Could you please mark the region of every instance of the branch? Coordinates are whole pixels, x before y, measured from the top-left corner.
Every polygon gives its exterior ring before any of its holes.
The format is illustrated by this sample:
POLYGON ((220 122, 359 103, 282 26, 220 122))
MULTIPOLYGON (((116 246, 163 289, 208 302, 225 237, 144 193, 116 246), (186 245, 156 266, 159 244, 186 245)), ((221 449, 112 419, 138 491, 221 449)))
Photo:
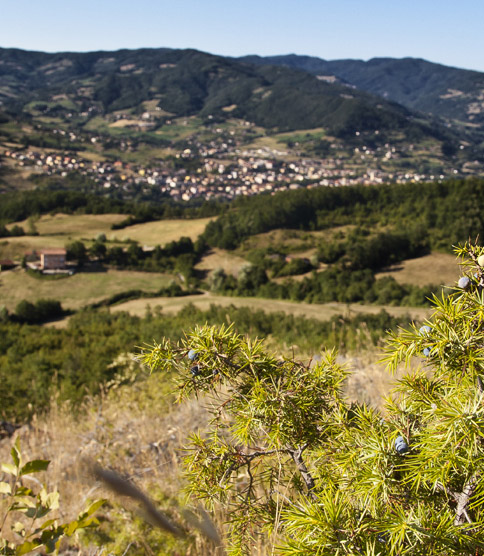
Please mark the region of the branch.
POLYGON ((469 517, 467 511, 467 506, 476 488, 477 484, 477 478, 475 474, 464 487, 462 492, 457 496, 456 501, 457 501, 456 516, 454 521, 454 525, 459 525, 463 524, 466 519, 470 524, 472 521, 469 517))
POLYGON ((467 485, 465 485, 461 493, 453 491, 447 488, 441 483, 437 483, 437 488, 453 498, 457 504, 456 510, 456 515, 453 524, 457 526, 462 524, 466 521, 472 525, 473 522, 467 511, 467 506, 477 486, 477 477, 475 474, 470 480, 467 485))
POLYGON ((314 479, 311 474, 308 470, 302 458, 303 451, 307 448, 307 443, 295 450, 288 450, 295 463, 307 487, 309 497, 315 501, 316 497, 313 491, 315 487, 315 483, 314 479))

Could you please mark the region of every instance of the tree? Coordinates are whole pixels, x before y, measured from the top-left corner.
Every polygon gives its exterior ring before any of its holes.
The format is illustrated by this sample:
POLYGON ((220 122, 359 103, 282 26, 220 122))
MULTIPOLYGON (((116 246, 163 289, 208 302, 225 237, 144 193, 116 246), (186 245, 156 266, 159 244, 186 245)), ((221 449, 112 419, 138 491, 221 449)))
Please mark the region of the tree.
POLYGON ((393 555, 484 555, 484 384, 481 376, 484 372, 484 249, 468 244, 456 251, 463 257, 464 275, 450 296, 434 299, 434 316, 420 328, 412 324, 409 329, 390 334, 385 359, 391 371, 417 357, 423 365, 399 380, 383 412, 345 399, 342 388, 347 372, 337 364, 334 351, 326 353, 319 364, 311 365, 267 353, 261 341, 252 341, 237 334, 232 328, 198 327, 177 344, 164 340, 144 352, 141 358, 154 370, 174 369, 178 372, 180 398, 208 394, 217 400, 211 404, 213 419, 210 432, 192 436, 189 454, 185 461, 190 494, 204 501, 210 510, 223 503, 231 520, 228 541, 231 554, 249 554, 251 541, 258 534, 278 534, 281 553, 288 555, 332 555, 336 554, 393 555))
POLYGON ((87 250, 83 242, 78 240, 76 240, 66 245, 67 259, 72 260, 77 260, 78 264, 82 266, 87 259, 87 250))

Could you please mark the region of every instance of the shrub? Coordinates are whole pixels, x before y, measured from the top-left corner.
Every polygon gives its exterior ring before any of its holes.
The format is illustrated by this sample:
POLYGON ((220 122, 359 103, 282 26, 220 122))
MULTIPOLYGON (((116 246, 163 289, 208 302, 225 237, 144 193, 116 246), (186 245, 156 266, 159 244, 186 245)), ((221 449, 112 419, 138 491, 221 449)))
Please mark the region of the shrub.
MULTIPOLYGON (((79 530, 91 527, 97 527, 99 522, 93 515, 98 508, 103 504, 105 500, 97 500, 90 505, 87 510, 81 513, 76 520, 60 525, 54 515, 59 506, 59 495, 56 491, 48 492, 45 486, 41 486, 35 491, 24 484, 26 477, 35 473, 46 470, 50 462, 46 460, 34 460, 23 463, 18 440, 12 448, 11 453, 13 463, 2 463, 1 468, 4 478, 0 483, 0 507, 2 513, 0 517, 0 554, 20 556, 39 549, 47 553, 58 552, 61 540, 66 537, 70 537, 79 530), (10 524, 10 532, 5 531, 10 524)), ((38 480, 31 478, 36 484, 40 484, 38 480)))
POLYGON ((213 396, 211 431, 193 436, 185 462, 189 494, 200 499, 212 510, 223 503, 230 518, 228 540, 231 554, 248 554, 252 540, 261 533, 278 535, 281 553, 288 555, 380 554, 391 555, 476 555, 484 552, 484 385, 482 376, 484 364, 484 269, 477 263, 484 260, 484 249, 468 244, 457 250, 470 283, 466 289, 456 288, 448 297, 434 298, 434 316, 420 330, 415 326, 390 334, 385 359, 391 370, 416 357, 423 364, 398 382, 382 413, 363 404, 348 403, 341 390, 347 371, 337 364, 335 352, 327 352, 320 363, 313 366, 267 353, 262 342, 250 340, 235 333, 231 327, 197 327, 178 344, 163 340, 141 355, 152 370, 175 369, 178 373, 180 398, 206 394, 213 396))

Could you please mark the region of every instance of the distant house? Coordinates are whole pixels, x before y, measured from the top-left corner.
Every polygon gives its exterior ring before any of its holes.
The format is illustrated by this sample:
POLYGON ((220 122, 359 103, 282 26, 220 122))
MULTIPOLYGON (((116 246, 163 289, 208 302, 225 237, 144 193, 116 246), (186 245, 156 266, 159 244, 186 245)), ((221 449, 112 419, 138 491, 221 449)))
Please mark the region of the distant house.
POLYGON ((39 251, 40 259, 40 270, 57 270, 66 268, 66 249, 62 248, 57 248, 53 249, 44 249, 39 251))

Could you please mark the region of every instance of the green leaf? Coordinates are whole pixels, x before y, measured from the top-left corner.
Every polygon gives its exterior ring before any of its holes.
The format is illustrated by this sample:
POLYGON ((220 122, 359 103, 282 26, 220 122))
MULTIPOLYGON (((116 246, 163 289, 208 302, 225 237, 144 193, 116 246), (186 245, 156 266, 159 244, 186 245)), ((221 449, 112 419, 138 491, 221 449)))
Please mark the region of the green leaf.
POLYGON ((9 483, 4 482, 0 482, 0 494, 11 494, 11 487, 9 483))
POLYGON ((17 439, 14 445, 11 450, 11 455, 14 462, 15 466, 18 469, 20 467, 21 457, 19 445, 19 439, 17 436, 17 439))
POLYGON ((83 518, 91 515, 99 509, 106 501, 105 499, 99 499, 92 503, 85 512, 83 512, 82 516, 83 518))
POLYGON ((54 524, 55 524, 56 520, 54 519, 50 519, 48 520, 47 520, 43 523, 42 523, 39 529, 42 530, 43 530, 49 527, 54 524))
POLYGON ((16 476, 17 474, 17 469, 13 464, 3 463, 1 465, 2 472, 10 474, 16 476))
POLYGON ((65 534, 68 536, 72 536, 73 533, 78 529, 79 523, 78 521, 71 521, 67 526, 65 530, 65 534))
POLYGON ((45 471, 48 467, 51 461, 47 460, 35 460, 27 462, 20 471, 20 476, 28 474, 43 471, 45 471))
POLYGON ((41 545, 37 542, 35 541, 25 541, 25 542, 21 544, 16 547, 15 554, 18 556, 22 556, 36 549, 36 548, 41 545))

